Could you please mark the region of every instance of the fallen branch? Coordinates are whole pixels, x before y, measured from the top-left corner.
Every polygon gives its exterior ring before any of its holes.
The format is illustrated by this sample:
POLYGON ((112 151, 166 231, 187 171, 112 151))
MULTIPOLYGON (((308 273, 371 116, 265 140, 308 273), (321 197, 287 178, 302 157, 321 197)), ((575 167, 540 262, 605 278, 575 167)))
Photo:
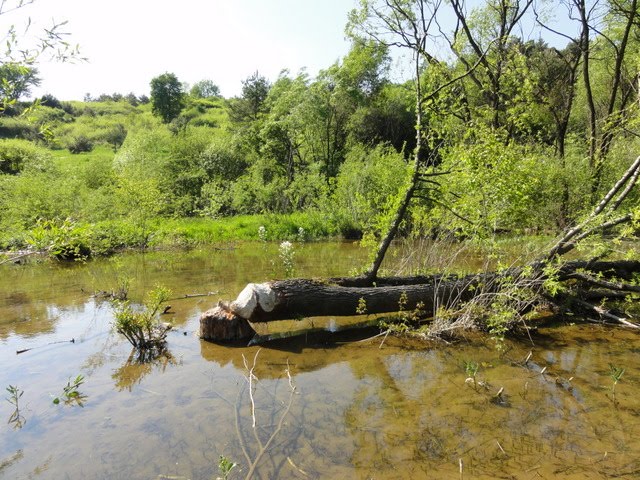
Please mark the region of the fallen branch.
POLYGON ((19 261, 20 259, 33 255, 46 253, 44 252, 39 250, 37 251, 31 251, 18 254, 0 261, 0 265, 8 263, 15 263, 19 261))

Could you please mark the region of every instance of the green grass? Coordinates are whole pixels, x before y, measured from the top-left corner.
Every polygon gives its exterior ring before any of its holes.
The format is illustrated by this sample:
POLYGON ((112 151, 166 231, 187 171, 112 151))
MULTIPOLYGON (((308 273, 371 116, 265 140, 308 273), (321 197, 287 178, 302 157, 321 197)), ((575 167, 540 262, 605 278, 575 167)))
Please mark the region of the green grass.
POLYGON ((97 161, 104 162, 108 162, 112 161, 114 157, 114 153, 111 147, 104 145, 97 145, 93 151, 75 154, 71 154, 68 150, 50 150, 54 164, 63 174, 72 173, 70 174, 78 173, 79 169, 88 167, 93 163, 97 161))
POLYGON ((267 233, 267 240, 272 241, 292 240, 297 238, 302 227, 305 239, 310 240, 335 237, 339 235, 335 226, 329 225, 320 214, 313 212, 298 212, 285 215, 246 215, 216 219, 194 218, 166 219, 154 219, 155 241, 158 245, 199 245, 234 240, 258 240, 258 230, 260 226, 264 226, 267 233))
MULTIPOLYGON (((109 255, 128 248, 181 248, 213 244, 221 242, 247 240, 254 241, 259 240, 258 232, 261 225, 265 228, 267 241, 300 240, 315 240, 339 237, 338 229, 325 221, 323 216, 315 212, 300 212, 287 215, 247 215, 217 219, 195 218, 150 218, 145 225, 139 225, 125 219, 119 220, 110 220, 93 223, 73 222, 69 225, 67 234, 49 239, 44 243, 52 243, 61 248, 67 246, 66 242, 73 241, 79 244, 93 256, 109 255)), ((28 240, 34 237, 39 230, 36 226, 33 231, 8 231, 0 233, 0 248, 9 249, 19 249, 29 247, 28 240)))

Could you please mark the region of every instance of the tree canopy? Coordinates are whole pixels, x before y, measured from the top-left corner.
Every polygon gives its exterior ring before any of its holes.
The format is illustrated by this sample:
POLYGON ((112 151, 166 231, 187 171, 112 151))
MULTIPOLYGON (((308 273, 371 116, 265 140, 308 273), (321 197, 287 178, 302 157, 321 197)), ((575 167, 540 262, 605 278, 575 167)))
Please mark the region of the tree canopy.
POLYGON ((167 72, 152 79, 150 83, 151 89, 151 96, 152 112, 161 118, 164 123, 168 123, 178 117, 185 104, 185 95, 182 84, 178 79, 175 74, 167 72))

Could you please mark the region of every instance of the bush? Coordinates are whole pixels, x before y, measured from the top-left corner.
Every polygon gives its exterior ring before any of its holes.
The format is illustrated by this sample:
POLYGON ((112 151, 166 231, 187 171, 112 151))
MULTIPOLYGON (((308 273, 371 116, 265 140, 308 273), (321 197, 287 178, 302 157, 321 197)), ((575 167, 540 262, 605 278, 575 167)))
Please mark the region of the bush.
POLYGON ((157 285, 147 296, 143 308, 134 308, 127 302, 116 302, 114 315, 115 319, 114 325, 117 332, 123 335, 132 345, 138 351, 140 359, 151 359, 164 351, 166 343, 166 337, 168 329, 160 325, 157 317, 162 304, 169 300, 171 293, 169 289, 157 285))
POLYGON ((324 208, 335 223, 339 225, 342 233, 348 237, 359 236, 359 232, 365 230, 378 234, 388 226, 388 215, 395 213, 395 205, 399 192, 408 180, 409 170, 402 153, 398 153, 391 147, 379 146, 370 150, 358 144, 348 152, 347 157, 338 174, 334 193, 324 208))
POLYGON ((36 140, 39 135, 36 125, 21 117, 13 118, 4 116, 0 118, 0 138, 36 140))
POLYGON ((45 150, 36 146, 32 143, 25 140, 15 140, 0 140, 0 173, 10 174, 14 175, 20 173, 23 169, 28 168, 35 170, 45 170, 51 159, 50 154, 45 150))
POLYGON ((75 154, 86 152, 91 152, 94 147, 94 142, 85 135, 78 135, 71 140, 67 145, 67 147, 70 153, 75 154))
POLYGON ((46 251, 49 256, 61 260, 73 260, 84 259, 90 256, 91 252, 88 243, 90 234, 88 227, 79 225, 68 218, 62 221, 53 221, 45 220, 39 221, 35 227, 28 233, 27 242, 29 244, 37 250, 46 251))

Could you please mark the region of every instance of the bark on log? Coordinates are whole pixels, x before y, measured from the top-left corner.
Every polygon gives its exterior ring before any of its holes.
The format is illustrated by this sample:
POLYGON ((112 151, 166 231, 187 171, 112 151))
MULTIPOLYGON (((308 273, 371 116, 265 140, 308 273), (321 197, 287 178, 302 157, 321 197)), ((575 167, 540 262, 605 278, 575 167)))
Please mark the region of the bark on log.
POLYGON ((358 314, 359 305, 364 305, 368 314, 397 312, 402 297, 405 310, 414 310, 421 301, 422 305, 421 310, 431 311, 438 302, 469 299, 473 294, 471 285, 477 284, 479 278, 476 276, 448 281, 411 284, 416 279, 406 279, 408 284, 371 287, 349 286, 305 279, 277 281, 260 284, 249 283, 235 301, 227 304, 221 302, 214 308, 204 313, 201 318, 201 338, 211 340, 230 340, 250 337, 254 332, 247 322, 264 322, 320 316, 353 316, 358 314))
MULTIPOLYGON (((239 340, 249 338, 254 334, 249 322, 265 322, 321 316, 353 316, 360 313, 373 314, 399 312, 402 297, 402 309, 409 311, 419 309, 428 313, 433 312, 440 306, 454 306, 471 299, 480 292, 487 293, 498 291, 503 286, 501 280, 505 278, 515 279, 523 272, 519 268, 497 273, 492 272, 459 277, 441 275, 379 279, 374 286, 368 286, 367 278, 340 278, 323 281, 303 279, 276 281, 259 284, 249 283, 235 301, 228 303, 219 302, 217 306, 201 315, 200 335, 203 339, 217 341, 239 340), (366 312, 357 312, 362 305, 366 308, 366 312)), ((603 279, 612 278, 630 280, 635 272, 640 272, 640 262, 629 261, 607 262, 594 262, 574 261, 563 264, 557 274, 560 281, 574 281, 581 282, 590 277, 575 272, 586 270, 601 279, 594 287, 602 288, 603 279)), ((544 280, 543 275, 534 280, 541 285, 544 280)), ((619 292, 610 292, 615 297, 619 292)))

